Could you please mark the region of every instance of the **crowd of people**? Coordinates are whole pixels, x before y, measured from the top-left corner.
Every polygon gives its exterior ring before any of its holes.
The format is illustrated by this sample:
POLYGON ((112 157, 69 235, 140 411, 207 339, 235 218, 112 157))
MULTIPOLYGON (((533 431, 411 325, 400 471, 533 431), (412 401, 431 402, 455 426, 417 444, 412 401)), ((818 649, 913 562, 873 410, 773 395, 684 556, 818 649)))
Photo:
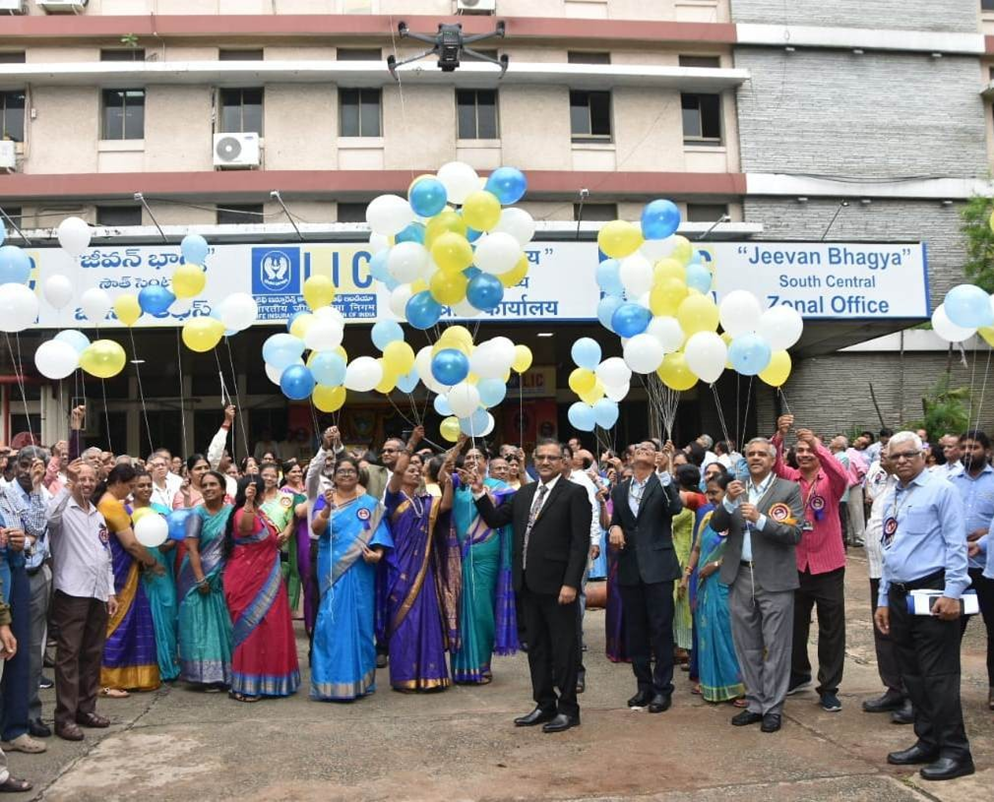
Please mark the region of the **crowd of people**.
MULTIPOLYGON (((784 414, 773 437, 751 439, 740 454, 734 442, 701 436, 682 448, 650 439, 596 455, 578 441, 539 440, 530 456, 513 444, 494 450, 465 436, 441 454, 417 427, 405 438, 388 438, 377 453, 347 448, 335 426, 325 430, 309 459, 306 432, 295 432, 281 447, 265 432, 253 453, 235 465, 226 446, 237 411, 231 406, 206 451, 183 459, 159 448, 144 460, 84 446, 84 407, 72 410, 69 439, 51 446, 0 450, 0 581, 4 590, 0 610, 0 736, 5 751, 42 752, 53 730, 44 722, 39 688, 50 686, 43 667, 54 643, 55 735, 83 741, 84 729, 110 726, 96 708, 99 697, 123 697, 171 682, 245 703, 295 694, 302 682, 293 619, 299 614, 308 640, 309 696, 317 701, 351 701, 375 692, 378 667, 399 693, 442 692, 453 683, 485 685, 493 681, 493 656, 527 651, 536 707, 513 723, 555 733, 580 725, 578 695, 585 691, 583 621, 589 580, 605 579, 606 657, 632 665, 636 691, 627 704, 661 714, 672 705, 675 669, 687 672, 692 694, 737 708, 731 724, 780 731, 785 698, 813 687, 824 712, 839 712, 846 643, 844 580, 848 547, 866 548, 878 669, 885 691, 862 708, 914 726, 916 744, 886 757, 894 765, 918 765, 925 779, 947 779, 974 772, 961 709, 959 643, 969 618, 960 614, 964 592, 976 592, 987 633, 988 705, 994 711, 994 563, 989 545, 994 516, 994 476, 989 439, 981 431, 942 434, 939 449, 928 446, 926 432, 863 432, 851 445, 842 434, 824 442, 784 414), (145 516, 164 516, 171 538, 150 548, 135 534, 145 516), (936 590, 932 615, 912 615, 907 603, 911 593, 936 590), (811 613, 817 613, 817 671, 808 658, 811 613)), ((29 790, 31 783, 11 776, 0 751, 0 792, 29 790)))

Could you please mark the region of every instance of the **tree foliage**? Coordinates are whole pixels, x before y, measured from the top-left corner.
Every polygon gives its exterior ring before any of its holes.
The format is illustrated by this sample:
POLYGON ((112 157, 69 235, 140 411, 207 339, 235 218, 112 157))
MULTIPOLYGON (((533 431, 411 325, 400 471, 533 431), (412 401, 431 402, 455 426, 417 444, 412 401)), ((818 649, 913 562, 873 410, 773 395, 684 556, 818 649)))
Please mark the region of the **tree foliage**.
POLYGON ((924 428, 931 439, 947 433, 961 433, 970 429, 970 417, 971 395, 970 389, 966 387, 949 388, 949 376, 943 376, 922 400, 923 417, 905 424, 907 429, 924 428))
POLYGON ((964 268, 967 278, 988 292, 994 292, 994 232, 991 227, 991 216, 994 211, 994 198, 975 196, 961 209, 962 226, 961 230, 965 238, 967 257, 964 268))

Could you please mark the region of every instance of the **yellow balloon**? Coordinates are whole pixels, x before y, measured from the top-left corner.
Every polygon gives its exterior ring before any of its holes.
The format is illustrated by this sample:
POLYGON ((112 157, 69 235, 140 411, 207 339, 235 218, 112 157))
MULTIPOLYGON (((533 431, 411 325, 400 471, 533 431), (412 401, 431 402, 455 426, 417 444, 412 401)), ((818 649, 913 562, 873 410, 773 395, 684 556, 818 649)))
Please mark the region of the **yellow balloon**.
POLYGON ((431 247, 431 254, 434 261, 443 272, 458 273, 473 264, 473 253, 472 248, 466 237, 452 232, 442 232, 434 241, 431 247))
POLYGON ((689 390, 697 383, 698 379, 687 365, 683 352, 673 352, 665 355, 662 363, 656 373, 666 386, 677 391, 689 390))
POLYGON ((182 327, 182 340, 189 349, 198 352, 207 352, 214 348, 219 342, 225 331, 224 325, 219 321, 210 317, 200 317, 187 320, 182 327))
POLYGON ((473 335, 466 327, 459 324, 449 326, 443 330, 438 342, 448 343, 453 342, 460 343, 466 348, 471 350, 473 346, 473 335))
POLYGON ((760 379, 767 384, 777 388, 781 387, 787 380, 790 374, 792 367, 792 361, 789 353, 785 350, 773 352, 769 363, 765 369, 758 374, 760 379))
POLYGON ((92 342, 80 355, 80 366, 87 373, 98 378, 107 379, 117 375, 124 369, 127 359, 125 351, 120 344, 112 340, 103 339, 92 342))
POLYGON ((595 386, 597 382, 597 377, 591 370, 583 368, 576 368, 571 373, 568 380, 568 385, 572 391, 579 396, 583 393, 591 391, 595 386))
POLYGON ((320 275, 312 275, 304 282, 302 294, 309 307, 314 310, 331 304, 336 294, 336 289, 332 281, 328 276, 320 275))
POLYGON ((206 282, 206 275, 203 268, 199 265, 191 264, 181 264, 173 274, 171 289, 177 298, 192 298, 199 294, 204 289, 206 282))
MULTIPOLYGON (((383 377, 380 382, 376 385, 375 390, 383 394, 388 394, 396 387, 397 375, 389 372, 386 370, 384 365, 383 377)), ((383 359, 379 360, 383 365, 383 359)))
POLYGON ((680 265, 686 266, 690 261, 694 254, 694 250, 693 246, 687 238, 680 235, 673 235, 672 239, 674 247, 670 258, 675 259, 680 265))
POLYGON ((994 348, 994 327, 978 327, 978 332, 985 341, 994 348))
POLYGON ((699 294, 689 294, 680 304, 676 313, 677 320, 688 338, 696 332, 713 332, 717 329, 719 321, 719 311, 711 296, 697 293, 699 294))
POLYGON ((460 351, 467 357, 471 356, 473 350, 472 346, 467 347, 462 341, 450 340, 447 342, 440 339, 432 346, 432 358, 441 351, 447 349, 452 349, 460 351))
POLYGON ((994 230, 994 213, 993 211, 989 219, 989 225, 993 232, 994 230))
POLYGON ((665 278, 674 278, 686 284, 686 267, 674 258, 665 258, 658 261, 654 267, 654 283, 658 283, 665 278))
POLYGON ((445 208, 427 222, 425 229, 425 246, 430 250, 438 237, 447 232, 455 233, 465 238, 467 231, 467 224, 459 214, 450 208, 445 208))
POLYGON ((520 374, 525 372, 531 367, 533 360, 533 356, 532 352, 528 346, 523 344, 519 344, 515 346, 515 356, 512 365, 513 370, 520 374))
POLYGON ((317 385, 312 394, 312 400, 316 408, 323 412, 330 413, 339 410, 345 403, 347 392, 345 388, 341 386, 330 387, 323 385, 317 385))
POLYGON ((308 330, 315 320, 315 316, 308 312, 297 315, 289 329, 289 333, 302 340, 304 339, 308 330))
POLYGON ((521 282, 526 276, 529 270, 529 264, 527 256, 523 255, 517 264, 508 272, 498 275, 498 278, 505 288, 510 288, 515 286, 521 282))
POLYGON ((609 257, 619 259, 623 258, 632 254, 641 246, 644 240, 640 228, 631 222, 616 220, 607 223, 601 228, 598 234, 598 244, 601 251, 609 257))
POLYGON ((334 353, 336 353, 341 356, 343 360, 347 363, 348 361, 348 356, 346 351, 343 346, 339 345, 338 347, 334 349, 334 353))
POLYGON ((443 439, 453 443, 458 440, 460 433, 460 426, 459 419, 454 416, 449 416, 442 420, 440 426, 440 433, 443 439))
POLYGON ((410 284, 412 292, 412 296, 418 293, 429 289, 429 285, 427 281, 420 278, 410 284))
POLYGON ((131 294, 126 294, 116 298, 113 305, 114 311, 120 321, 130 328, 142 316, 142 310, 138 301, 137 297, 131 294))
POLYGON ((591 389, 581 393, 578 393, 579 398, 586 403, 590 405, 594 404, 605 396, 605 389, 600 379, 595 379, 595 384, 591 389))
POLYGON ((681 304, 688 296, 689 291, 684 281, 671 277, 663 277, 653 288, 650 293, 649 306, 654 316, 675 316, 677 310, 681 304))
POLYGON ((415 354, 412 347, 404 341, 395 341, 388 344, 384 350, 382 359, 385 373, 391 373, 394 377, 408 374, 413 369, 415 362, 415 354))
POLYGON ((443 270, 438 270, 433 274, 429 283, 429 289, 434 300, 443 305, 451 306, 460 302, 465 298, 469 280, 462 272, 447 272, 443 270))
POLYGON ((470 372, 466 378, 467 383, 475 385, 479 382, 480 378, 478 374, 470 372))
POLYGON ((484 190, 469 193, 462 206, 462 215, 468 226, 478 231, 489 231, 498 225, 501 214, 501 203, 492 193, 484 190))

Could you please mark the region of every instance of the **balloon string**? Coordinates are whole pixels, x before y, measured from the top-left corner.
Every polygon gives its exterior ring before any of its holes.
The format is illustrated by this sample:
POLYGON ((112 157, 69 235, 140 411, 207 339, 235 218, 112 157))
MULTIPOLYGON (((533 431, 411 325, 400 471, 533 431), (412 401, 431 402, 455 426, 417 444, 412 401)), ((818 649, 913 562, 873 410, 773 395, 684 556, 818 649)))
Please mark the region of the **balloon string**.
POLYGON ((721 429, 726 442, 730 439, 726 421, 719 394, 715 383, 711 383, 710 387, 716 404, 717 413, 721 429))
POLYGON ((749 409, 751 400, 752 381, 752 377, 750 376, 747 390, 745 408, 742 423, 742 431, 744 437, 747 430, 749 409))
POLYGON ((523 413, 523 374, 519 374, 518 380, 519 388, 519 428, 518 432, 519 436, 519 447, 524 448, 523 413))
POLYGON ((109 414, 106 390, 105 381, 102 377, 100 380, 103 400, 103 404, 107 438, 108 450, 109 452, 113 453, 112 439, 111 434, 109 414))
POLYGON ((181 451, 184 455, 188 455, 188 441, 186 421, 186 411, 184 395, 184 378, 182 366, 182 355, 180 335, 180 328, 175 328, 177 348, 178 368, 180 399, 181 430, 183 442, 181 451))
MULTIPOLYGON (((250 453, 248 436, 244 418, 244 413, 240 401, 238 385, 238 380, 233 359, 233 355, 230 342, 230 338, 226 336, 225 341, 236 401, 236 414, 238 418, 238 424, 242 435, 246 456, 250 453)), ((232 437, 232 444, 233 452, 235 451, 236 443, 236 438, 232 437)))
POLYGON ((135 368, 142 413, 149 445, 149 455, 154 451, 154 445, 147 414, 147 410, 142 381, 140 366, 140 361, 137 354, 136 346, 133 332, 133 328, 129 326, 127 329, 132 346, 133 364, 135 368))
POLYGON ((34 436, 26 401, 26 396, 23 371, 20 359, 20 348, 18 339, 18 355, 15 359, 14 351, 11 345, 9 335, 5 332, 5 336, 12 363, 14 366, 17 383, 21 396, 23 410, 32 444, 34 444, 34 436))
POLYGON ((777 391, 780 397, 786 414, 792 414, 790 408, 786 395, 782 387, 777 387, 777 391))

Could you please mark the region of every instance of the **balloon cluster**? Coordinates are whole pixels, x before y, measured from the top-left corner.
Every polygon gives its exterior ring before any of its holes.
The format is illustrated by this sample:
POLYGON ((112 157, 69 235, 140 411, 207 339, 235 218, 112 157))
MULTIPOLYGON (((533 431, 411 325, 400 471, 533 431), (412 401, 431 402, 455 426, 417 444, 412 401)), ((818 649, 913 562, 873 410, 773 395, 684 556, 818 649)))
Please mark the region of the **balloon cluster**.
POLYGON ((994 297, 978 286, 967 284, 961 284, 950 289, 943 301, 932 313, 932 329, 944 340, 951 343, 959 343, 978 333, 990 345, 994 348, 994 297))
POLYGON ((390 290, 389 307, 396 317, 423 331, 437 324, 445 308, 450 306, 458 317, 471 317, 496 309, 503 299, 505 289, 519 284, 528 274, 529 262, 523 250, 535 234, 535 223, 528 211, 512 206, 526 194, 527 180, 521 171, 511 167, 498 167, 484 181, 469 164, 453 162, 443 165, 435 175, 419 176, 410 186, 407 199, 391 194, 378 196, 367 207, 366 218, 373 232, 370 241, 375 252, 369 267, 373 276, 390 290))

